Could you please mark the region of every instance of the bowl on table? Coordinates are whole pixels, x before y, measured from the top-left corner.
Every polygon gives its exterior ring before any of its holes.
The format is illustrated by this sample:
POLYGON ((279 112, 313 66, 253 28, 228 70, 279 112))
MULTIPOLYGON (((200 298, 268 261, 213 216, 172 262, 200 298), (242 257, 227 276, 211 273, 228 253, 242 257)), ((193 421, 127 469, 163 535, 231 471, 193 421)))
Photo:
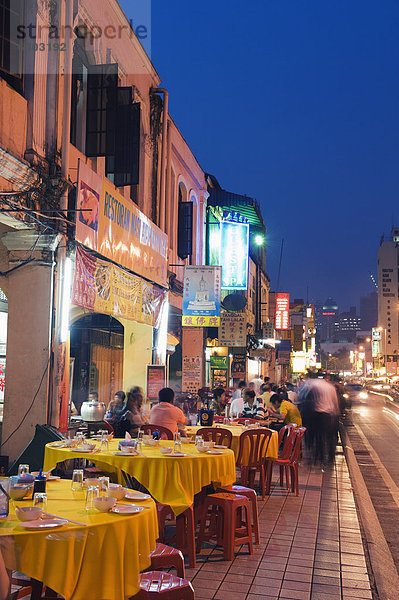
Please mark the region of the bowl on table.
POLYGON ((143 441, 144 445, 152 446, 155 447, 159 446, 159 440, 156 440, 150 437, 151 438, 145 438, 144 436, 143 441))
POLYGON ((87 450, 92 451, 96 448, 96 444, 95 443, 91 443, 85 442, 83 444, 83 450, 87 450))
POLYGON ((116 498, 108 496, 101 496, 103 497, 99 497, 93 498, 93 504, 96 509, 101 512, 107 512, 111 510, 115 505, 117 501, 116 498))
POLYGON ((160 447, 160 452, 165 455, 171 454, 173 450, 173 448, 171 447, 160 447))
POLYGON ((11 485, 9 494, 12 499, 15 500, 21 500, 31 493, 33 490, 33 484, 18 484, 18 483, 14 485, 11 485))
POLYGON ((15 506, 15 513, 18 519, 24 522, 36 520, 40 518, 42 513, 42 508, 35 506, 23 507, 15 506))
POLYGON ((125 496, 126 492, 125 488, 122 486, 123 485, 110 483, 107 492, 108 496, 117 500, 122 500, 125 496))
POLYGON ((204 445, 197 445, 196 448, 198 452, 203 453, 207 453, 209 449, 209 447, 204 445))

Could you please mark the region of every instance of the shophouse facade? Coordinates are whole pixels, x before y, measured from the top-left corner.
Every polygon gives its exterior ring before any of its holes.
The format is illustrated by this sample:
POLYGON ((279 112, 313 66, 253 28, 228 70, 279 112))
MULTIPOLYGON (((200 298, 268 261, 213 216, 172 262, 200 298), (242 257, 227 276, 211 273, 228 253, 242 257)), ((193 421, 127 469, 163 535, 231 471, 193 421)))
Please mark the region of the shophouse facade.
POLYGON ((102 2, 100 11, 95 0, 85 0, 50 3, 40 0, 28 20, 34 24, 65 31, 65 51, 52 52, 49 45, 43 51, 23 54, 34 63, 22 66, 20 78, 12 73, 11 64, 0 64, 0 247, 2 306, 8 308, 8 324, 2 452, 15 459, 34 434, 35 423, 47 423, 66 429, 70 399, 79 407, 90 391, 97 391, 106 404, 117 390, 139 385, 146 390, 147 365, 165 365, 165 382, 167 378, 167 358, 182 341, 167 317, 181 306, 179 288, 184 264, 201 264, 202 258, 204 207, 207 194, 203 172, 168 112, 168 92, 159 88, 160 78, 116 0, 102 2), (191 231, 192 251, 185 256, 179 256, 179 241, 191 231), (180 209, 182 203, 192 204, 191 212, 180 209))

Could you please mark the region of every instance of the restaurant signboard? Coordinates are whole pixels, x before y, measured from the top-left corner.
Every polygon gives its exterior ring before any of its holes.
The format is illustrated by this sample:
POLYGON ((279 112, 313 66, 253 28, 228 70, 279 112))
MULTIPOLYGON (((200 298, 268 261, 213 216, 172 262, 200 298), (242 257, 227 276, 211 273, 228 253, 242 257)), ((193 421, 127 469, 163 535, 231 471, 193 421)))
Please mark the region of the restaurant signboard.
POLYGON ((202 385, 202 379, 203 361, 202 356, 191 357, 189 356, 183 356, 182 361, 182 392, 189 392, 193 394, 197 394, 199 389, 201 389, 202 385))
POLYGON ((276 296, 275 319, 275 330, 289 330, 289 293, 277 293, 276 296))
POLYGON ((226 388, 228 387, 228 376, 229 356, 210 356, 211 382, 211 387, 213 388, 219 386, 226 388))
POLYGON ((227 312, 221 314, 221 324, 219 328, 218 337, 219 346, 240 347, 246 346, 246 339, 247 335, 246 330, 246 319, 244 314, 236 313, 225 313, 227 312))
POLYGON ((166 386, 166 369, 165 365, 147 365, 147 372, 146 385, 147 397, 150 401, 154 401, 158 400, 158 394, 160 390, 166 386))
POLYGON ((80 160, 78 171, 77 207, 76 224, 76 240, 88 248, 117 263, 133 272, 162 286, 167 287, 167 263, 168 241, 167 235, 163 232, 135 206, 133 202, 124 198, 116 189, 108 179, 102 178, 80 160))

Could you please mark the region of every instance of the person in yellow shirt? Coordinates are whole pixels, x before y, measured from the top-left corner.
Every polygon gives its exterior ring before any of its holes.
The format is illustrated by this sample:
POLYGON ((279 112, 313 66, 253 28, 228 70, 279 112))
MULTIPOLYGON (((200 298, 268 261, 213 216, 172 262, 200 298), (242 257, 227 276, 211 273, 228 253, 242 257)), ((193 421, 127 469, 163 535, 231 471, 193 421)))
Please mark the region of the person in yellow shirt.
POLYGON ((301 415, 298 409, 294 404, 289 401, 284 399, 280 394, 273 394, 270 399, 271 408, 269 410, 269 415, 275 417, 280 421, 284 421, 284 424, 288 424, 293 423, 300 427, 302 426, 302 420, 301 415))

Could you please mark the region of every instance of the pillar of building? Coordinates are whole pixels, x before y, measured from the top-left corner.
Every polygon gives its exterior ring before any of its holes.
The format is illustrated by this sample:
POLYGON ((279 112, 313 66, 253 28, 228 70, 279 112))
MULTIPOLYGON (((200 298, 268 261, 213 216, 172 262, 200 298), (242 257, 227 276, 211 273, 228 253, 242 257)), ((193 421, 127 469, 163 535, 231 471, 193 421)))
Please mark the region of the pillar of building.
POLYGON ((59 240, 57 235, 41 235, 31 229, 4 233, 1 239, 9 252, 9 269, 16 268, 7 275, 8 317, 8 325, 6 359, 6 379, 2 433, 2 454, 10 456, 10 461, 15 460, 33 437, 36 424, 47 424, 51 367, 51 341, 53 300, 54 252, 59 240))

